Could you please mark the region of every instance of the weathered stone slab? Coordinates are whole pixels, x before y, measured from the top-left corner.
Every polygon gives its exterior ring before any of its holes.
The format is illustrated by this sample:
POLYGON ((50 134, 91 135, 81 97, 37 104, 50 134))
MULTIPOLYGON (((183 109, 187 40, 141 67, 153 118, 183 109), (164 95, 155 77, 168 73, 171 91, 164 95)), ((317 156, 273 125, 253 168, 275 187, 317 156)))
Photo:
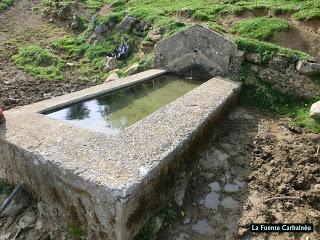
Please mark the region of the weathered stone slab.
POLYGON ((146 222, 153 212, 174 196, 174 186, 181 173, 191 164, 193 153, 210 128, 214 128, 234 103, 241 84, 219 78, 212 79, 168 105, 160 109, 139 122, 124 130, 118 136, 108 136, 46 117, 42 112, 83 100, 139 82, 147 80, 166 72, 158 70, 150 70, 124 79, 120 79, 74 93, 26 106, 12 109, 6 112, 6 125, 0 125, 0 178, 4 178, 13 183, 22 181, 50 207, 48 213, 54 218, 62 219, 82 227, 84 232, 95 239, 111 239, 124 240, 131 239, 146 222))
POLYGON ((232 63, 240 62, 232 58, 239 58, 237 45, 219 34, 201 25, 196 25, 188 29, 177 33, 164 40, 158 42, 155 48, 155 66, 172 72, 183 73, 192 66, 197 66, 203 68, 203 71, 206 71, 209 76, 226 76, 235 70, 231 68, 239 68, 232 63))

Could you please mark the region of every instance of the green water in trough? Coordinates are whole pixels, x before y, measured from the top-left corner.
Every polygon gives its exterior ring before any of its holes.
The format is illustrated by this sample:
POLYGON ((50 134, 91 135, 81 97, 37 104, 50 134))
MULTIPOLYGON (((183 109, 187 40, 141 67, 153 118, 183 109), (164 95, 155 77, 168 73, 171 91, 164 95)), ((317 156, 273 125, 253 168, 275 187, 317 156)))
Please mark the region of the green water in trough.
POLYGON ((123 129, 135 123, 190 91, 202 83, 202 81, 185 79, 185 78, 173 75, 167 75, 162 77, 151 80, 104 95, 98 97, 94 99, 77 103, 63 109, 47 114, 49 117, 71 123, 80 127, 90 129, 94 131, 105 133, 109 135, 114 135, 118 133, 123 129))

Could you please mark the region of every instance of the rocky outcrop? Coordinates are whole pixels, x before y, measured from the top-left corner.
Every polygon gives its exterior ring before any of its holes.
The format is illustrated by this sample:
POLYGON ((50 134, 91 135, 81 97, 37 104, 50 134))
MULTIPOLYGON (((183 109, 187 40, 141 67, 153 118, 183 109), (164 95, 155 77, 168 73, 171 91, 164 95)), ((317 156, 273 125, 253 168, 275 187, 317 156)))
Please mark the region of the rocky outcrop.
POLYGON ((127 32, 131 31, 136 34, 140 36, 143 36, 146 32, 146 31, 150 29, 151 25, 148 22, 142 21, 134 17, 130 16, 126 16, 124 20, 120 23, 119 28, 122 32, 127 32))
POLYGON ((315 103, 311 106, 310 113, 310 117, 316 120, 320 120, 320 101, 319 101, 315 103))

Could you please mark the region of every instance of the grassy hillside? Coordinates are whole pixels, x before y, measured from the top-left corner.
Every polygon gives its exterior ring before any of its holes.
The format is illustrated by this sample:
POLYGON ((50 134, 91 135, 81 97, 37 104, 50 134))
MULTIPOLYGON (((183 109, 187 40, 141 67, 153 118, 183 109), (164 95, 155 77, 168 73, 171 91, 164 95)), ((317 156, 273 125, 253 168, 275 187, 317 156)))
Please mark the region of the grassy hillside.
MULTIPOLYGON (((91 14, 80 15, 84 12, 77 13, 86 23, 86 27, 82 32, 78 31, 66 37, 56 39, 47 43, 29 47, 21 44, 12 60, 18 67, 23 69, 28 73, 37 77, 52 80, 63 80, 66 73, 72 71, 83 77, 96 82, 102 82, 109 76, 110 72, 106 67, 106 56, 113 51, 116 45, 125 40, 130 45, 131 53, 128 60, 117 60, 117 71, 120 76, 125 76, 128 68, 134 64, 138 64, 140 70, 148 68, 153 64, 153 52, 143 54, 140 50, 142 43, 150 41, 147 31, 142 34, 138 34, 131 30, 122 32, 117 29, 108 30, 102 38, 97 39, 95 33, 97 26, 105 25, 106 26, 119 24, 127 15, 135 17, 140 21, 147 22, 151 25, 153 30, 159 30, 162 39, 182 30, 195 23, 201 24, 230 37, 238 44, 240 49, 247 52, 258 53, 262 56, 262 62, 266 66, 269 60, 276 55, 282 55, 307 60, 313 58, 306 53, 291 49, 281 47, 269 41, 271 37, 279 32, 285 33, 293 28, 291 20, 306 21, 320 19, 320 1, 309 0, 196 0, 106 0, 86 0, 81 2, 82 7, 91 14), (237 19, 231 24, 226 24, 221 20, 230 18, 237 19), (100 8, 107 5, 108 11, 100 14, 100 8), (97 14, 94 18, 90 18, 93 14, 97 14)), ((298 98, 293 101, 290 96, 281 95, 257 77, 249 72, 244 65, 243 75, 248 77, 239 77, 238 79, 244 82, 244 90, 246 99, 242 101, 247 106, 257 106, 284 115, 290 116, 297 125, 309 128, 316 132, 320 132, 320 127, 309 118, 308 113, 310 105, 316 99, 302 99, 298 98)), ((44 0, 42 5, 47 8, 58 9, 54 0, 44 0)), ((57 5, 71 5, 72 0, 64 0, 57 5)))

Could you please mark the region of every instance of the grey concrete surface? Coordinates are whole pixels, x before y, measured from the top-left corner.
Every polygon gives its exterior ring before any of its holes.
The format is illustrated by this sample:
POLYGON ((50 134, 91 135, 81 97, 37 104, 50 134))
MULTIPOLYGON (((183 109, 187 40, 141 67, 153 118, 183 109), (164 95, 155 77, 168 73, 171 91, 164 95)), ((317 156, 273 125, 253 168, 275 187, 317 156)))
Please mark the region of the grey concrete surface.
POLYGON ((66 95, 30 105, 5 111, 6 124, 0 126, 0 177, 13 183, 22 182, 49 206, 48 215, 82 227, 89 236, 98 239, 112 239, 123 240, 132 239, 156 209, 173 195, 171 190, 181 170, 189 161, 189 156, 209 127, 215 127, 217 123, 233 105, 241 86, 237 83, 219 78, 211 79, 190 92, 126 129, 116 136, 109 136, 76 127, 63 122, 51 119, 40 113, 75 102, 86 99, 164 74, 162 70, 152 70, 66 95))
POLYGON ((155 47, 155 66, 158 68, 165 69, 169 71, 184 74, 193 65, 203 68, 202 75, 207 73, 210 77, 217 76, 226 76, 237 71, 241 64, 241 59, 244 57, 239 53, 237 45, 220 34, 209 29, 201 25, 194 25, 194 26, 183 31, 177 33, 157 43, 155 47))

